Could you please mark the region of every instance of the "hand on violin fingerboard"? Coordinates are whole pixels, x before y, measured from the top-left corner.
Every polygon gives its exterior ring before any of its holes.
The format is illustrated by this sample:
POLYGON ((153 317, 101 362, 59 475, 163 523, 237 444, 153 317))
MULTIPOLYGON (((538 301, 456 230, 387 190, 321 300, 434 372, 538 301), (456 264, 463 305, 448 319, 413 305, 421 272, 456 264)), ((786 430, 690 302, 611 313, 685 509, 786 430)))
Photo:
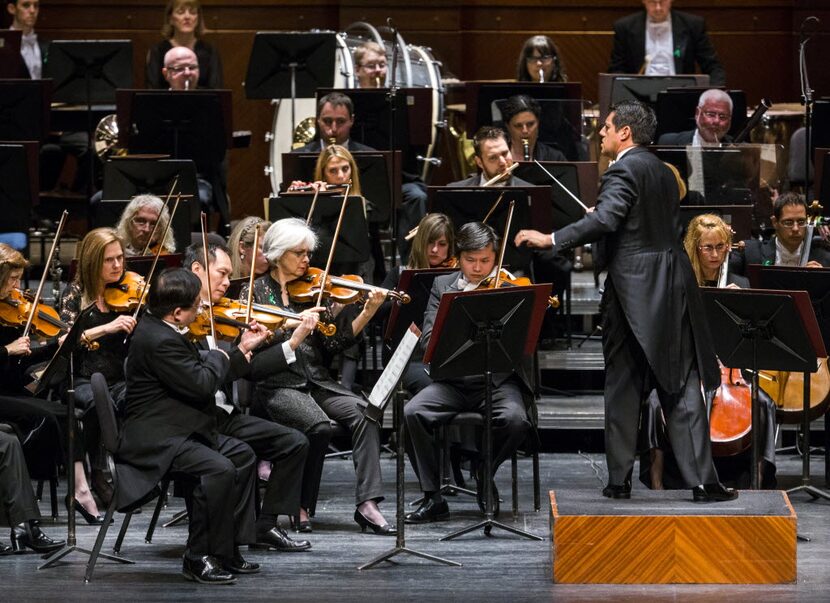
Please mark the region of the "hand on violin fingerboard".
POLYGON ((320 307, 316 307, 310 310, 306 310, 301 313, 302 319, 299 324, 294 330, 290 339, 289 344, 294 351, 315 329, 320 317, 319 313, 320 307))

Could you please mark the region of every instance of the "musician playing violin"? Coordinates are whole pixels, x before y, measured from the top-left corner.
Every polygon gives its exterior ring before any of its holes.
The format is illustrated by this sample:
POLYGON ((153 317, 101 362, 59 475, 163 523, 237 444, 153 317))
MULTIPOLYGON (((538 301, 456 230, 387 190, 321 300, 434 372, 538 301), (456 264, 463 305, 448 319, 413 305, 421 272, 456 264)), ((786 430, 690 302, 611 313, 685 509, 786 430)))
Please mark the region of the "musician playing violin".
POLYGON ((163 249, 162 253, 176 253, 176 244, 172 229, 167 229, 167 225, 170 219, 170 212, 161 199, 155 195, 145 194, 134 197, 123 210, 116 229, 118 235, 124 243, 124 254, 129 257, 155 253, 158 248, 159 241, 165 232, 167 233, 162 245, 163 249), (155 228, 154 241, 149 241, 155 228))
MULTIPOLYGON (((369 292, 363 305, 340 306, 328 301, 324 307, 302 307, 291 300, 287 286, 307 272, 317 241, 316 234, 300 219, 283 219, 273 223, 263 239, 263 249, 271 267, 268 273, 254 281, 253 297, 255 302, 303 312, 304 320, 293 332, 278 332, 267 350, 257 353, 252 360, 251 378, 256 382, 252 411, 255 415, 267 418, 303 431, 311 443, 303 480, 298 529, 310 530, 309 517, 313 516, 327 443, 331 436, 331 421, 335 421, 349 430, 352 438, 354 464, 357 476, 355 520, 362 529, 371 528, 375 534, 391 535, 395 533, 377 507, 383 496, 379 457, 380 429, 378 424, 365 418, 362 411, 365 402, 330 377, 329 358, 352 344, 384 301, 384 294, 374 290, 369 292), (313 329, 318 320, 337 323, 337 333, 326 338, 313 329)), ((240 299, 246 299, 249 289, 245 285, 240 299)))
MULTIPOLYGON (((451 379, 430 383, 404 406, 404 417, 412 448, 410 459, 416 469, 424 495, 424 501, 418 509, 406 517, 407 523, 424 523, 448 519, 449 507, 440 493, 439 470, 433 436, 436 427, 451 420, 458 413, 468 411, 484 411, 484 379, 477 376, 460 379, 451 379)), ((463 225, 457 233, 456 243, 459 271, 435 278, 422 327, 421 347, 425 350, 430 340, 440 299, 444 292, 475 290, 485 278, 495 275, 499 238, 490 226, 477 222, 463 225)), ((494 472, 524 440, 531 426, 525 404, 525 399, 533 399, 527 363, 523 364, 513 373, 494 375, 492 399, 494 451, 493 466, 494 472)), ((482 476, 479 475, 479 505, 484 508, 482 476)), ((499 497, 493 485, 493 495, 496 502, 499 497)), ((498 503, 493 506, 498 514, 498 503)))
POLYGON ((248 216, 238 222, 229 235, 228 242, 232 266, 231 278, 249 277, 252 267, 258 277, 268 271, 268 263, 262 251, 262 239, 271 222, 255 216, 248 216), (255 233, 259 237, 257 250, 253 249, 255 233))
MULTIPOLYGON (((252 448, 259 458, 272 464, 256 527, 256 543, 263 548, 282 551, 299 551, 309 549, 312 545, 307 541, 293 541, 278 524, 278 515, 295 515, 300 505, 300 489, 308 448, 308 439, 298 431, 275 422, 244 414, 233 395, 234 380, 249 376, 251 367, 250 360, 253 352, 265 339, 268 334, 264 328, 252 321, 251 328, 241 335, 238 345, 224 347, 230 359, 230 367, 216 395, 216 424, 218 432, 244 442, 252 448)), ((202 243, 187 247, 183 264, 199 277, 201 284, 201 298, 204 305, 222 300, 230 284, 229 278, 232 268, 228 248, 209 243, 207 255, 210 269, 205 269, 205 251, 202 243)), ((268 358, 264 355, 256 360, 265 367, 269 365, 268 358)), ((206 351, 211 348, 207 342, 201 341, 196 345, 206 351)), ((273 370, 280 369, 271 364, 273 370)))

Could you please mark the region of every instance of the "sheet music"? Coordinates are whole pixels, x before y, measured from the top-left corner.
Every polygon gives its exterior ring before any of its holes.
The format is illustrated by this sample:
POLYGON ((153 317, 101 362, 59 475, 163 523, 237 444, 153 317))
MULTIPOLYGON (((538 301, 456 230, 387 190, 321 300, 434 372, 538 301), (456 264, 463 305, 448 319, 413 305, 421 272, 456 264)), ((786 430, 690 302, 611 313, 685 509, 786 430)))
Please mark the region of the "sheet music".
POLYGON ((382 411, 385 403, 390 397, 398 383, 420 338, 421 331, 413 322, 409 327, 368 397, 369 404, 382 411))

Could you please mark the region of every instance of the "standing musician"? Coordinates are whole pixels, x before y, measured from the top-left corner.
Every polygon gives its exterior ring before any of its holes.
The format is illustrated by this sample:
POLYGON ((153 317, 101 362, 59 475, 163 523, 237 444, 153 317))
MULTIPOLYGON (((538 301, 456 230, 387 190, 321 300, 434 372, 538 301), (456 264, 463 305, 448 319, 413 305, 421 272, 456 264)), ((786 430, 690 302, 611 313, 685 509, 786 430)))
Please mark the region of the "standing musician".
POLYGON ((268 270, 268 262, 262 251, 262 241, 265 233, 272 223, 256 216, 248 216, 237 222, 230 234, 228 240, 228 246, 230 253, 232 267, 231 278, 235 279, 249 276, 253 265, 256 276, 260 276, 268 270), (258 249, 253 251, 254 237, 258 230, 258 249))
POLYGON ((514 243, 539 248, 565 249, 596 241, 595 270, 608 270, 604 294, 603 349, 606 369, 605 388, 605 440, 609 480, 602 494, 612 498, 630 498, 632 472, 636 450, 641 404, 650 390, 656 387, 666 417, 668 432, 686 485, 692 488, 695 502, 730 500, 738 495, 720 484, 711 456, 711 444, 701 390, 713 391, 720 382, 698 288, 688 259, 675 238, 678 231, 678 187, 673 173, 643 146, 651 142, 656 128, 656 118, 652 109, 637 101, 624 101, 611 110, 601 130, 603 154, 614 162, 603 176, 596 207, 583 218, 550 235, 533 230, 519 230, 514 243))
POLYGON ((373 41, 367 41, 360 45, 354 50, 353 57, 355 68, 357 75, 359 88, 380 88, 386 86, 387 70, 387 57, 384 48, 379 44, 373 41))
MULTIPOLYGON (((107 502, 113 493, 104 477, 99 452, 99 429, 90 379, 93 373, 101 372, 106 380, 117 409, 122 407, 125 395, 124 363, 127 356, 127 337, 135 327, 136 321, 130 307, 112 308, 105 299, 108 286, 121 282, 125 274, 123 243, 113 228, 98 228, 88 232, 77 248, 77 270, 73 281, 68 286, 61 299, 60 312, 61 320, 73 326, 80 315, 83 322, 79 340, 81 344, 75 353, 74 372, 75 400, 77 407, 83 411, 83 434, 87 450, 91 454, 93 487, 102 499, 107 502), (89 307, 89 312, 81 313, 89 307)), ((89 523, 99 514, 87 507, 89 514, 76 507, 89 523)))
POLYGON ((510 148, 513 161, 528 161, 532 160, 545 161, 567 161, 566 156, 558 149, 538 141, 541 112, 541 108, 538 101, 528 95, 517 95, 509 98, 500 108, 504 124, 510 139, 510 148))
POLYGON ((568 80, 557 48, 551 37, 541 35, 535 35, 525 41, 517 62, 517 82, 563 82, 568 80))
MULTIPOLYGON (((439 470, 433 436, 435 428, 448 422, 460 412, 483 410, 485 380, 480 376, 470 376, 459 379, 448 379, 431 383, 410 400, 404 407, 404 418, 412 449, 410 459, 419 477, 424 500, 419 508, 406 516, 407 523, 425 523, 449 519, 449 506, 440 493, 439 470)), ((457 233, 456 244, 459 271, 436 278, 432 287, 422 329, 421 346, 425 351, 430 340, 440 299, 444 292, 475 290, 484 279, 495 275, 499 238, 491 227, 479 222, 464 224, 457 233)), ((492 400, 494 448, 493 474, 524 440, 531 425, 526 411, 525 398, 533 396, 529 375, 524 364, 510 374, 493 374, 492 400)), ((481 476, 479 468, 479 506, 484 510, 483 491, 485 478, 491 480, 493 476, 481 476)), ((495 483, 492 490, 494 499, 499 501, 495 483)), ((499 514, 497 501, 494 514, 499 514)))
MULTIPOLYGON (((317 237, 304 221, 297 219, 283 219, 274 223, 265 235, 263 249, 271 267, 270 272, 254 281, 253 301, 293 311, 304 311, 303 323, 290 334, 277 332, 270 347, 254 356, 250 377, 256 382, 253 407, 254 414, 271 419, 303 431, 309 437, 310 449, 304 474, 298 528, 307 531, 316 501, 327 443, 331 436, 330 421, 335 421, 350 431, 353 445, 353 459, 357 477, 354 518, 363 531, 368 527, 377 535, 395 535, 395 529, 385 520, 377 505, 383 499, 380 463, 380 425, 364 418, 362 400, 331 378, 328 357, 351 346, 384 301, 384 295, 378 291, 370 292, 362 308, 353 305, 340 308, 330 302, 323 307, 303 308, 291 300, 288 287, 296 279, 304 275, 309 267, 310 257, 317 244, 317 237), (336 320, 337 331, 334 336, 324 337, 313 328, 321 320, 328 323, 336 320)), ((241 299, 247 299, 248 287, 243 287, 241 299)))
MULTIPOLYGON (((55 352, 57 345, 49 344, 38 347, 32 346, 31 337, 22 337, 20 325, 8 325, 0 323, 0 381, 3 385, 0 395, 0 421, 12 422, 23 437, 26 459, 29 467, 39 475, 51 475, 55 466, 66 463, 67 438, 66 427, 67 407, 57 402, 34 397, 23 387, 29 379, 27 373, 34 364, 46 360, 55 352)), ((7 305, 20 285, 20 280, 28 263, 21 253, 0 242, 0 308, 7 305)), ((84 446, 75 444, 75 471, 74 498, 87 515, 97 519, 100 515, 88 483, 84 466, 84 446)))
POLYGON ((160 238, 167 233, 163 242, 163 253, 171 254, 176 252, 176 244, 172 229, 167 228, 170 218, 170 213, 163 200, 153 194, 143 194, 133 198, 125 207, 116 226, 116 231, 119 237, 124 244, 124 252, 127 257, 144 255, 146 247, 148 254, 154 255, 158 248, 160 238), (155 228, 155 240, 150 240, 155 228))
MULTIPOLYGON (((746 267, 750 264, 793 266, 802 265, 806 232, 808 223, 806 202, 802 196, 794 192, 787 192, 777 197, 773 204, 773 216, 770 218, 776 233, 767 241, 760 241, 752 239, 745 241, 744 252, 731 254, 729 264, 730 273, 746 276, 746 267)), ((811 242, 808 260, 803 266, 810 268, 830 267, 830 252, 821 237, 815 237, 811 242)))
MULTIPOLYGON (((281 551, 298 551, 310 549, 311 545, 308 541, 293 541, 278 524, 278 514, 294 516, 300 505, 300 493, 303 471, 309 447, 308 441, 302 433, 274 422, 243 414, 233 397, 233 381, 248 376, 250 371, 249 354, 270 335, 264 327, 258 326, 243 334, 239 344, 229 349, 230 368, 221 387, 216 394, 216 424, 219 433, 241 440, 250 446, 260 459, 268 460, 272 465, 256 527, 256 543, 258 547, 281 551)), ((221 301, 230 285, 231 261, 227 247, 212 244, 208 245, 209 277, 205 265, 205 251, 202 244, 188 246, 183 265, 199 277, 201 284, 201 299, 204 306, 221 301)), ((208 342, 202 341, 196 346, 203 350, 209 350, 208 342)))
POLYGON ((149 292, 148 308, 133 333, 126 369, 128 384, 124 419, 116 461, 119 480, 116 503, 118 509, 134 507, 151 497, 163 477, 169 473, 189 475, 194 481, 188 507, 189 517, 187 546, 183 558, 182 572, 185 578, 205 584, 225 584, 235 582, 234 574, 258 572, 258 564, 247 562, 239 553, 239 545, 255 543, 255 454, 245 442, 218 433, 215 395, 224 382, 233 362, 225 351, 214 349, 202 355, 184 334, 201 310, 201 280, 184 267, 161 272, 149 292))

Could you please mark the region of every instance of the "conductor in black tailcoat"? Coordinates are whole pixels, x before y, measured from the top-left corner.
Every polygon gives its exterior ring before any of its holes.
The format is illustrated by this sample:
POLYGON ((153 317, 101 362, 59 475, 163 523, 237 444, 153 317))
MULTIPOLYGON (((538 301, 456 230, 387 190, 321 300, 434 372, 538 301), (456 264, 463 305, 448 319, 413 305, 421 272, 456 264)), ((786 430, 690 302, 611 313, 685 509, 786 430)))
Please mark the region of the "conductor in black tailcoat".
POLYGON ((524 229, 516 234, 515 244, 559 250, 595 241, 595 270, 608 272, 603 299, 603 350, 606 368, 605 391, 605 441, 609 481, 602 494, 614 498, 629 498, 641 406, 651 387, 656 387, 668 427, 668 435, 679 462, 681 473, 697 502, 733 499, 738 494, 721 486, 712 461, 708 422, 700 386, 712 391, 719 385, 718 370, 699 291, 689 260, 680 244, 678 187, 670 169, 641 145, 651 142, 657 125, 653 110, 636 101, 626 101, 612 109, 601 130, 603 154, 614 161, 603 176, 595 209, 577 221, 551 235, 524 229))
POLYGON ((150 497, 163 476, 169 473, 184 474, 196 481, 191 498, 188 542, 183 561, 183 573, 186 578, 208 584, 223 584, 236 581, 232 573, 253 573, 259 565, 247 562, 240 555, 238 545, 254 543, 254 495, 256 456, 246 443, 217 433, 215 392, 221 387, 232 363, 225 351, 213 350, 202 355, 183 333, 201 310, 201 282, 197 276, 185 269, 171 269, 161 273, 150 290, 148 309, 134 331, 126 364, 127 392, 125 417, 116 458, 118 477, 116 507, 121 509, 138 504, 150 497))

